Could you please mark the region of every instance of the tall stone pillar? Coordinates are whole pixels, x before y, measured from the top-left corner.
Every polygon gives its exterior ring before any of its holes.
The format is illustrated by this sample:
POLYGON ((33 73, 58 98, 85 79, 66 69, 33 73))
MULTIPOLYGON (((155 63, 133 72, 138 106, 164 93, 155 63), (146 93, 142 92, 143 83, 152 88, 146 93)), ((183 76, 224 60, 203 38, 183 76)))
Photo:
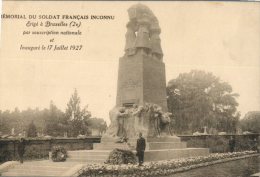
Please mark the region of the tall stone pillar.
POLYGON ((161 106, 163 111, 167 111, 166 87, 165 70, 165 64, 160 60, 155 59, 151 56, 146 55, 139 50, 136 55, 130 56, 125 56, 119 59, 119 65, 117 89, 116 107, 129 107, 135 104, 144 106, 145 103, 152 103, 161 106))

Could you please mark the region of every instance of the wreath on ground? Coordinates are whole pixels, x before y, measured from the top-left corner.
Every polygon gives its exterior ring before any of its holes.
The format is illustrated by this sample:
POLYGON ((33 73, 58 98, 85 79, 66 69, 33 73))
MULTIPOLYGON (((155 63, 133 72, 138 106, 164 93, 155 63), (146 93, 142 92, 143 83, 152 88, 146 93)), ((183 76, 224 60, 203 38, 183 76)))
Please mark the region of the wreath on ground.
POLYGON ((52 148, 52 152, 51 157, 54 162, 62 162, 66 160, 67 156, 67 152, 65 148, 60 146, 55 146, 52 148))

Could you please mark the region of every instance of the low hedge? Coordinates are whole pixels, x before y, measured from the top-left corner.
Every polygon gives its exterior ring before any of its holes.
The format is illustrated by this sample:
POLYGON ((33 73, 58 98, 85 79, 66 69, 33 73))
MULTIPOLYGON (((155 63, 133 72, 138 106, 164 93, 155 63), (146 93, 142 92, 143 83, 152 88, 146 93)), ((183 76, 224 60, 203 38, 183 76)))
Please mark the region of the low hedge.
POLYGON ((48 159, 48 152, 41 150, 35 145, 30 145, 32 146, 26 146, 25 152, 24 154, 24 158, 27 160, 42 159, 48 159))
MULTIPOLYGON (((52 146, 62 146, 66 148, 68 150, 88 150, 93 149, 93 143, 100 143, 100 137, 96 136, 91 136, 93 137, 79 138, 62 138, 42 137, 30 138, 26 137, 25 140, 26 143, 24 156, 24 160, 25 160, 48 159, 50 150, 51 151, 52 146)), ((17 160, 19 159, 18 152, 18 145, 20 138, 4 139, 0 139, 0 163, 12 160, 17 160)))
POLYGON ((214 153, 207 156, 202 156, 187 158, 167 160, 163 161, 149 162, 145 163, 144 166, 140 167, 136 165, 131 164, 125 165, 119 165, 97 164, 89 164, 82 169, 79 173, 79 177, 85 177, 104 176, 108 177, 109 176, 132 177, 136 177, 143 176, 141 177, 156 176, 169 175, 181 171, 179 170, 185 171, 197 167, 207 166, 216 162, 218 163, 228 161, 226 160, 234 159, 249 155, 258 154, 254 151, 243 151, 245 152, 223 153, 214 153))
POLYGON ((4 162, 12 160, 13 156, 12 158, 12 152, 8 150, 4 149, 0 149, 0 162, 4 162))
POLYGON ((229 141, 231 136, 233 136, 235 140, 235 151, 247 151, 254 150, 253 148, 255 143, 253 139, 258 139, 259 135, 257 134, 254 134, 250 135, 208 135, 188 136, 178 136, 182 139, 180 140, 186 142, 188 147, 197 147, 201 148, 201 147, 205 148, 209 148, 210 152, 213 153, 220 153, 229 152, 229 141))

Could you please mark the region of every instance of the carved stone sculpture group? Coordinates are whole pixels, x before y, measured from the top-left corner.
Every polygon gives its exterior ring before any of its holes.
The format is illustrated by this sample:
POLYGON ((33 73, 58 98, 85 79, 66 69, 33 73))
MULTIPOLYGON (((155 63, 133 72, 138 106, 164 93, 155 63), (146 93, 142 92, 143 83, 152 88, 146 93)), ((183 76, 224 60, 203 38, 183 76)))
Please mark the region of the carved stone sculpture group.
POLYGON ((137 137, 137 136, 140 131, 145 137, 153 137, 168 136, 173 135, 171 128, 171 124, 173 120, 172 113, 164 113, 159 106, 155 104, 150 104, 148 103, 143 106, 134 105, 133 107, 128 108, 122 107, 118 108, 116 107, 110 111, 110 117, 111 123, 109 128, 106 133, 109 137, 113 137, 121 139, 133 138, 137 137))
POLYGON ((160 60, 162 60, 163 56, 163 52, 162 52, 160 36, 159 36, 161 32, 161 28, 159 27, 159 23, 157 19, 151 10, 146 6, 141 4, 137 4, 128 9, 128 12, 130 21, 126 24, 127 30, 125 37, 126 35, 125 55, 129 56, 134 55, 139 52, 143 53, 143 54, 152 56, 152 58, 160 60))

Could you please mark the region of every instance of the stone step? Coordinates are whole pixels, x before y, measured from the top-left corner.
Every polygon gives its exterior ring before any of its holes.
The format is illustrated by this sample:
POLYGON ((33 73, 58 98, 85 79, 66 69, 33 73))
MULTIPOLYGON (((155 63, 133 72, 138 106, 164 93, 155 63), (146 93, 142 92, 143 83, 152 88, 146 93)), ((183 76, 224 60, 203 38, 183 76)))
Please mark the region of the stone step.
POLYGON ((48 170, 44 171, 33 171, 35 172, 27 171, 14 171, 10 170, 10 171, 3 173, 2 176, 60 176, 63 172, 64 171, 56 172, 49 172, 48 170))
POLYGON ((79 155, 77 156, 86 155, 110 155, 108 154, 112 151, 104 150, 84 150, 80 151, 68 151, 67 153, 70 158, 70 156, 79 155))
POLYGON ((65 171, 69 169, 67 168, 68 169, 63 169, 55 170, 46 168, 44 169, 40 169, 40 170, 36 168, 32 169, 33 168, 28 169, 30 168, 19 169, 15 168, 10 171, 11 172, 22 174, 39 174, 37 175, 41 174, 42 176, 50 174, 53 175, 59 175, 65 171))
MULTIPOLYGON (((182 140, 179 137, 175 136, 167 136, 163 137, 145 137, 146 141, 149 142, 179 142, 182 140)), ((115 138, 109 138, 105 137, 107 138, 101 138, 101 143, 116 143, 116 141, 118 140, 115 138)), ((136 144, 137 140, 137 138, 130 138, 132 139, 128 139, 128 142, 131 144, 136 144)), ((121 144, 119 143, 117 143, 117 144, 121 144)))
POLYGON ((95 147, 95 150, 107 150, 111 151, 115 149, 123 149, 127 150, 130 148, 126 147, 128 148, 124 147, 121 147, 111 146, 99 146, 95 147))
POLYGON ((115 143, 109 143, 108 142, 104 143, 94 144, 93 147, 94 150, 108 150, 112 151, 112 150, 117 148, 122 149, 129 149, 129 146, 127 144, 115 143))
POLYGON ((17 164, 12 168, 11 168, 6 172, 1 175, 3 176, 60 176, 65 172, 67 172, 76 166, 77 166, 77 162, 53 162, 49 160, 43 160, 41 161, 26 161, 22 164, 17 164))
POLYGON ((111 151, 93 150, 86 150, 82 151, 68 151, 68 157, 66 161, 69 162, 86 163, 104 163, 107 159, 111 151))
POLYGON ((107 142, 102 142, 100 143, 95 143, 94 146, 97 145, 101 144, 109 146, 113 145, 122 146, 127 146, 127 144, 125 143, 121 143, 107 142))
POLYGON ((91 159, 77 158, 74 158, 66 160, 69 162, 85 163, 92 163, 90 164, 97 163, 103 163, 107 160, 105 159, 91 159))
POLYGON ((22 166, 17 166, 13 169, 11 170, 14 171, 25 171, 23 170, 33 171, 37 170, 38 171, 43 171, 47 169, 49 170, 47 171, 63 171, 68 169, 68 167, 64 167, 50 166, 30 166, 26 167, 22 166))
MULTIPOLYGON (((186 148, 186 143, 184 142, 157 142, 153 141, 155 142, 149 142, 145 143, 147 144, 146 150, 166 149, 175 149, 186 148)), ((112 150, 117 148, 122 149, 129 149, 134 150, 135 148, 135 146, 129 146, 125 144, 112 143, 106 142, 105 143, 95 144, 94 146, 94 150, 108 150, 112 151, 112 150)))
POLYGON ((145 149, 149 150, 153 150, 168 149, 179 149, 186 148, 187 146, 185 142, 150 142, 148 143, 147 144, 147 148, 145 149))
POLYGON ((76 159, 74 158, 80 159, 78 158, 83 159, 98 159, 96 160, 101 159, 105 159, 109 156, 107 155, 84 155, 82 156, 70 156, 68 159, 67 157, 67 161, 69 159, 76 159))
MULTIPOLYGON (((145 161, 149 161, 166 160, 178 158, 183 158, 187 157, 200 156, 208 155, 209 153, 209 149, 205 148, 178 148, 175 146, 186 146, 186 144, 184 143, 173 143, 176 148, 176 149, 171 148, 167 149, 163 149, 147 150, 145 152, 145 161)), ((66 160, 71 161, 85 163, 101 163, 105 162, 106 159, 101 159, 105 156, 99 156, 100 158, 95 157, 94 153, 93 156, 85 156, 83 155, 82 157, 78 156, 78 158, 69 158, 66 160)), ((159 143, 157 142, 155 142, 150 144, 152 144, 155 146, 163 144, 165 144, 161 142, 159 143)), ((171 145, 168 146, 172 146, 172 143, 171 145)), ((92 151, 95 152, 95 150, 92 151)), ((134 151, 133 151, 134 153, 136 152, 134 151)))
MULTIPOLYGON (((115 143, 119 140, 116 138, 111 138, 105 137, 107 138, 101 138, 101 143, 115 143)), ((130 138, 132 139, 128 139, 127 142, 132 144, 136 144, 137 140, 137 138, 130 138)), ((119 143, 118 143, 116 144, 121 144, 119 143)))
MULTIPOLYGON (((38 175, 40 174, 32 174, 24 173, 24 174, 13 172, 5 172, 7 173, 3 173, 3 176, 16 176, 16 177, 20 176, 18 177, 23 176, 40 176, 38 175)), ((44 175, 40 175, 41 176, 59 176, 55 174, 42 174, 44 175)))
POLYGON ((167 136, 165 137, 149 137, 145 140, 148 142, 181 142, 180 138, 176 136, 167 136))
POLYGON ((116 144, 106 145, 102 143, 98 144, 95 144, 95 146, 93 146, 93 149, 96 149, 94 148, 99 146, 103 145, 102 146, 112 147, 116 147, 120 148, 118 147, 124 148, 129 146, 127 145, 120 145, 116 144))
POLYGON ((185 148, 183 149, 171 149, 153 150, 149 150, 145 151, 145 156, 144 154, 145 161, 149 161, 166 160, 175 159, 179 158, 183 158, 192 157, 209 155, 209 149, 207 148, 185 148))
POLYGON ((71 163, 59 162, 53 162, 49 160, 43 160, 42 162, 40 161, 29 161, 31 162, 26 161, 22 164, 20 164, 14 167, 19 167, 23 168, 34 167, 36 168, 41 167, 47 168, 52 167, 65 167, 63 168, 67 167, 65 168, 71 167, 75 165, 75 163, 71 163))

